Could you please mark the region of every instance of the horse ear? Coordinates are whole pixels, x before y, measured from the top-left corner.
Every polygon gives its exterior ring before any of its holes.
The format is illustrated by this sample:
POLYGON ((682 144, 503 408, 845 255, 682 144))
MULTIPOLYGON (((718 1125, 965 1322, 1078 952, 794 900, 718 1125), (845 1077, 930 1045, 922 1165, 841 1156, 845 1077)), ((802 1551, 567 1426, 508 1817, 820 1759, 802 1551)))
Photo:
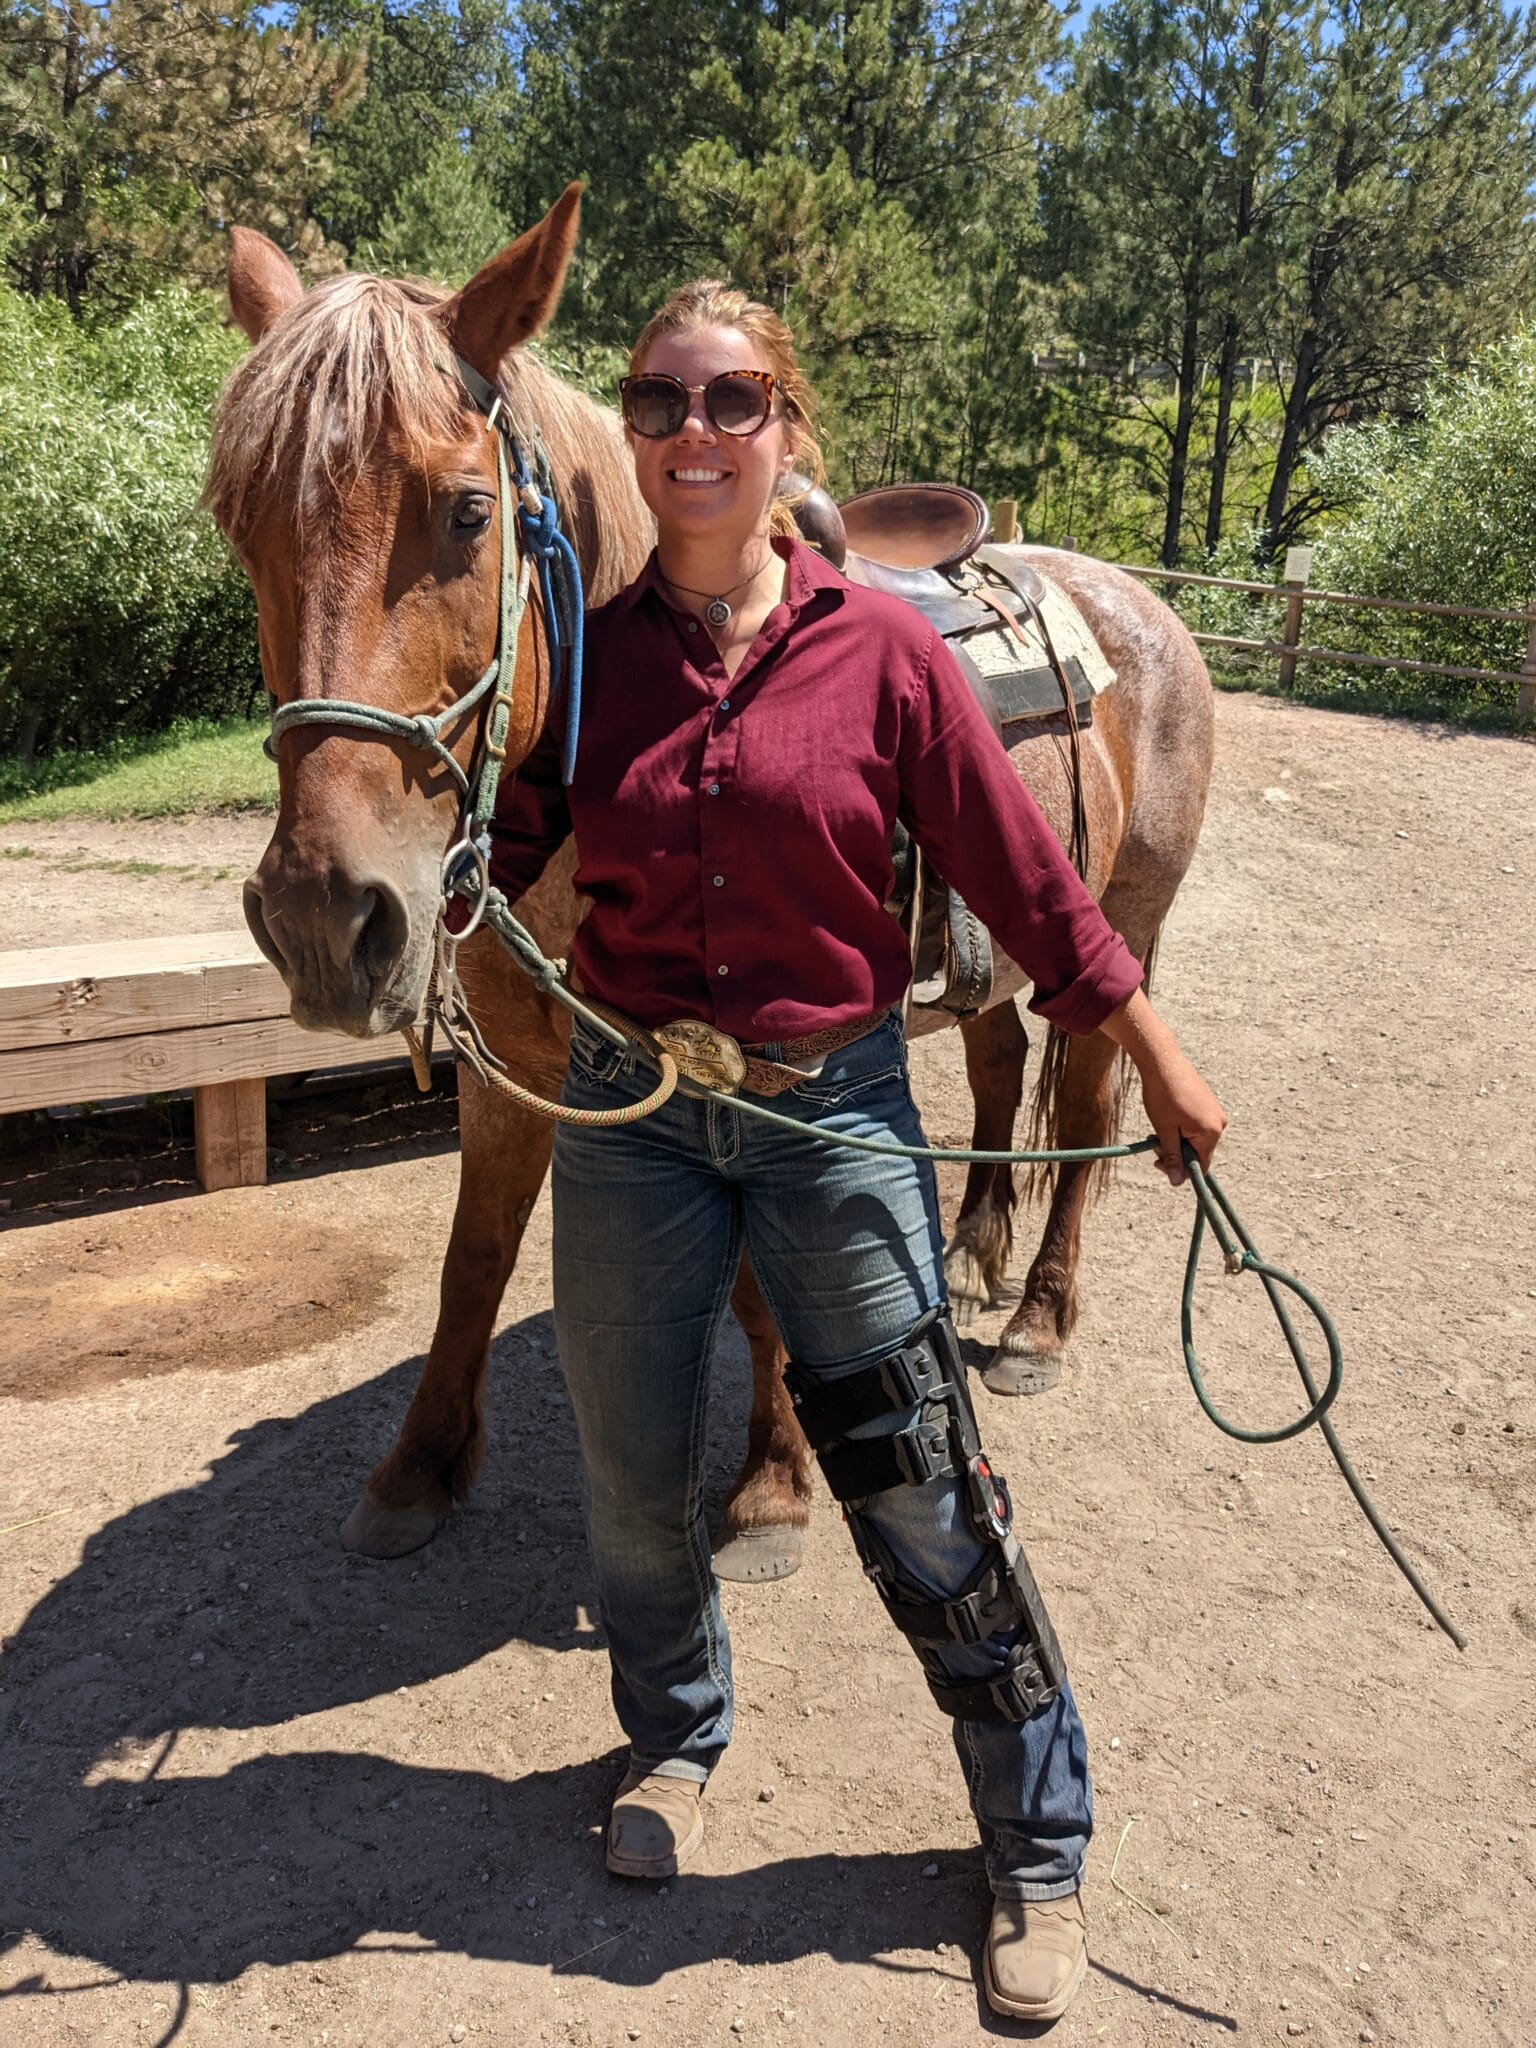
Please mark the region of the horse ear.
POLYGON ((573 181, 542 220, 483 267, 440 311, 456 351, 488 380, 494 380, 507 353, 539 332, 554 315, 578 232, 582 184, 573 181))
POLYGON ((274 242, 258 231, 237 226, 231 229, 228 271, 228 297, 233 316, 253 344, 303 295, 303 286, 290 260, 274 242))

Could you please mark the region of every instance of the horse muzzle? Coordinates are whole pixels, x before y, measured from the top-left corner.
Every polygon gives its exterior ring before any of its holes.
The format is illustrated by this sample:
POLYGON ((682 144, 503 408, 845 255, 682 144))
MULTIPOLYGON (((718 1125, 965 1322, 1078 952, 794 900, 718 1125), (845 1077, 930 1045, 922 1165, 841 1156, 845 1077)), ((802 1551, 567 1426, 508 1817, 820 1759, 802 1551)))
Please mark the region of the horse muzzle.
POLYGON ((383 1035, 415 1022, 425 994, 434 902, 415 917, 401 887, 381 875, 363 875, 335 865, 318 874, 290 872, 269 856, 245 884, 243 902, 247 923, 260 949, 282 975, 290 993, 292 1017, 301 1027, 362 1038, 383 1035))

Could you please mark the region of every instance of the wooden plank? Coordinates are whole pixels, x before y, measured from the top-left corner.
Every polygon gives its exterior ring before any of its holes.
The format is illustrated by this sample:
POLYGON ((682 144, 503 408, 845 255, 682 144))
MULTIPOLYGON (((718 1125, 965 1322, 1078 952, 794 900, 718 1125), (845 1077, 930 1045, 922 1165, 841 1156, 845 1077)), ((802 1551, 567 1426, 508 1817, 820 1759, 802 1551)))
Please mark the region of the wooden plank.
POLYGON ((205 1191, 214 1192, 227 1187, 265 1185, 267 1178, 266 1123, 266 1080, 253 1078, 194 1089, 196 1176, 205 1191))
POLYGON ((280 975, 264 958, 248 933, 229 931, 188 937, 0 951, 0 1052, 287 1015, 288 996, 280 975))
MULTIPOLYGON (((1307 602, 1350 607, 1522 624, 1536 622, 1536 611, 1470 606, 1430 600, 1385 598, 1332 591, 1307 586, 1307 602)), ((1156 582, 1222 588, 1273 599, 1284 599, 1288 593, 1286 583, 1274 584, 1141 565, 1113 564, 1127 574, 1156 582)))
POLYGON ((112 1100, 119 1096, 202 1087, 235 1080, 408 1058, 402 1037, 361 1040, 338 1034, 303 1031, 284 1016, 127 1038, 109 1038, 0 1052, 0 1113, 63 1104, 112 1100))

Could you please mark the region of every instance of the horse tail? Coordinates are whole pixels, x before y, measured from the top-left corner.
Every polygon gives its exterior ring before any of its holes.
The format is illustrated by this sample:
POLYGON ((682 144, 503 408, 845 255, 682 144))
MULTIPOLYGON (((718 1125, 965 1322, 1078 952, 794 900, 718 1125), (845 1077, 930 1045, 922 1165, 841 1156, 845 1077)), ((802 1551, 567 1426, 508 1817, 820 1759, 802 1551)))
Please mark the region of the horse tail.
MULTIPOLYGON (((1051 1025, 1032 1096, 1027 1144, 1030 1150, 1055 1150, 1062 1145, 1062 1108, 1072 1036, 1051 1025)), ((1103 1135, 1095 1141, 1111 1146, 1119 1141, 1131 1076, 1130 1062, 1118 1052, 1108 1081, 1109 1097, 1107 1120, 1103 1135)), ((1039 1162, 1027 1168, 1023 1185, 1025 1202, 1054 1196, 1059 1167, 1039 1162)), ((1096 1199, 1107 1187, 1115 1161, 1103 1160, 1088 1168, 1087 1199, 1096 1199)), ((1161 932, 1160 927, 1149 944, 1143 958, 1143 987, 1150 995, 1161 932)))

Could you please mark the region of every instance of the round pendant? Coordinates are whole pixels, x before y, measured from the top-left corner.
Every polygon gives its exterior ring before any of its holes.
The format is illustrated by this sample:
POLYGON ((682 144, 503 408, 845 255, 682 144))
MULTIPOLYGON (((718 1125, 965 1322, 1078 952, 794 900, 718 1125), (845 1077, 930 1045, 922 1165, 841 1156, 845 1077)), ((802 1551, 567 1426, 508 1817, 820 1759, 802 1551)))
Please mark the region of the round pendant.
POLYGON ((723 599, 717 597, 709 602, 705 610, 706 621, 712 626, 718 628, 725 626, 732 617, 731 607, 723 599))

